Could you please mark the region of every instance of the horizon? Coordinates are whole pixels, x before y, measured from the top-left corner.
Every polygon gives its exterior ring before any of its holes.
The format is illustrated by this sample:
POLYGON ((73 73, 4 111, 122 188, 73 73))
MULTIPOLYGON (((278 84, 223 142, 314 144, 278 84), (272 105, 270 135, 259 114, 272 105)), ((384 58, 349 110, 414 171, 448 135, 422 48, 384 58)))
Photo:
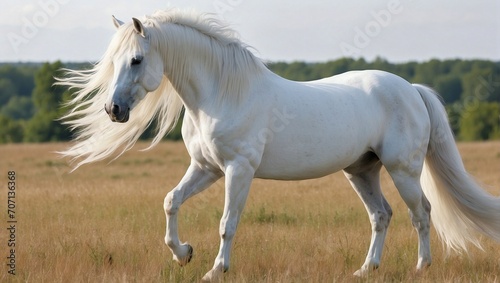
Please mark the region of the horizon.
MULTIPOLYGON (((403 61, 399 62, 388 60, 387 58, 379 57, 368 60, 366 58, 340 57, 321 61, 305 61, 301 60, 289 61, 276 61, 264 60, 262 59, 265 64, 270 64, 281 63, 290 64, 294 63, 317 64, 322 64, 336 61, 344 59, 363 60, 368 64, 373 63, 377 60, 380 59, 390 64, 396 65, 403 64, 414 63, 421 64, 429 62, 435 60, 442 62, 453 61, 483 61, 496 63, 500 63, 500 59, 497 60, 480 58, 431 58, 424 60, 420 61, 416 60, 403 61)), ((57 59, 59 60, 47 61, 0 61, 0 65, 42 65, 46 63, 53 63, 59 61, 64 64, 94 64, 100 61, 99 60, 91 61, 66 61, 57 59)))

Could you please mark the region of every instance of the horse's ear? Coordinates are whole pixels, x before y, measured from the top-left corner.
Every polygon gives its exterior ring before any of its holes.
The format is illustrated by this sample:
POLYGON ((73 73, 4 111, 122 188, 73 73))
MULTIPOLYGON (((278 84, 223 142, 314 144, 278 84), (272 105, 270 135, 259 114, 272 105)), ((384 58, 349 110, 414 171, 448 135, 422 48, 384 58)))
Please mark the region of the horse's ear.
POLYGON ((119 20, 113 15, 112 17, 114 26, 117 28, 118 28, 125 23, 119 20))
POLYGON ((135 30, 135 31, 143 37, 146 37, 145 30, 143 25, 141 21, 135 18, 132 18, 135 30))

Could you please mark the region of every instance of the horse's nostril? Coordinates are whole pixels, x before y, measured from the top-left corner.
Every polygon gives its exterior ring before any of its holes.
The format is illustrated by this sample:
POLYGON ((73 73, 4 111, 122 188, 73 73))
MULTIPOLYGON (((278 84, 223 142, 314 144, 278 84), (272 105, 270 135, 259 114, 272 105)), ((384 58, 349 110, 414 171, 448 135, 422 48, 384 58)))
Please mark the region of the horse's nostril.
POLYGON ((118 115, 120 112, 120 107, 118 105, 114 104, 113 103, 112 108, 111 110, 114 115, 118 115))

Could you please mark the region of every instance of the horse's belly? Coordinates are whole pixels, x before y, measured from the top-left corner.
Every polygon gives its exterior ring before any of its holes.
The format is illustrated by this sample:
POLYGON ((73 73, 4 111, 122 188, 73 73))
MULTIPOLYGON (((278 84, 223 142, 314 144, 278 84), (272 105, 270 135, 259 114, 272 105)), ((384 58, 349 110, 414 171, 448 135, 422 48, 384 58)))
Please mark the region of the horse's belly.
POLYGON ((375 126, 381 117, 380 111, 376 114, 372 114, 375 107, 358 107, 350 102, 343 104, 331 103, 327 98, 320 102, 309 106, 305 103, 296 103, 296 108, 287 104, 287 113, 290 118, 287 123, 279 124, 279 120, 266 131, 267 140, 260 164, 256 171, 257 178, 292 180, 308 179, 321 177, 343 169, 355 162, 360 156, 368 151, 378 140, 381 126, 375 126), (366 110, 361 113, 352 109, 371 109, 372 111, 366 110))
POLYGON ((306 143, 298 142, 279 143, 278 141, 268 144, 264 153, 260 164, 256 171, 255 177, 266 179, 291 180, 297 180, 317 178, 325 176, 343 169, 355 162, 362 155, 368 150, 366 141, 359 141, 359 143, 348 143, 340 144, 331 140, 328 139, 315 142, 311 141, 306 143))
POLYGON ((325 176, 338 171, 346 167, 341 165, 325 163, 321 164, 311 164, 305 167, 304 164, 296 163, 295 164, 286 162, 280 163, 273 162, 271 163, 265 163, 264 161, 258 169, 255 174, 256 178, 266 179, 283 180, 300 180, 318 178, 325 176))

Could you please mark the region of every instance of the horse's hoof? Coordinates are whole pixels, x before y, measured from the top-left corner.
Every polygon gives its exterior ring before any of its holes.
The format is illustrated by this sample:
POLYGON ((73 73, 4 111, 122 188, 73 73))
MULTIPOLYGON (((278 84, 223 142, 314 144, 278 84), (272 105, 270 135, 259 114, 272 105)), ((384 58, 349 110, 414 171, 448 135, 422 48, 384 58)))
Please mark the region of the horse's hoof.
POLYGON ((202 282, 217 282, 221 281, 222 277, 222 274, 226 271, 216 268, 215 268, 206 273, 203 277, 201 281, 202 282))
POLYGON ((364 278, 368 276, 370 272, 372 272, 378 269, 378 265, 374 265, 370 266, 367 266, 369 267, 364 266, 360 268, 360 269, 355 272, 354 273, 353 275, 360 278, 364 278))
POLYGON ((193 256, 193 250, 192 246, 188 244, 188 253, 187 257, 186 264, 190 262, 193 256))
POLYGON ((430 257, 426 259, 422 258, 419 258, 416 267, 417 271, 421 271, 426 269, 431 266, 431 261, 430 257))
POLYGON ((361 278, 366 277, 367 273, 366 270, 364 271, 360 269, 358 270, 352 274, 356 277, 357 277, 361 278))
POLYGON ((187 244, 188 251, 186 256, 182 259, 176 259, 177 262, 181 267, 186 265, 186 264, 190 262, 193 256, 193 249, 191 245, 187 244))

